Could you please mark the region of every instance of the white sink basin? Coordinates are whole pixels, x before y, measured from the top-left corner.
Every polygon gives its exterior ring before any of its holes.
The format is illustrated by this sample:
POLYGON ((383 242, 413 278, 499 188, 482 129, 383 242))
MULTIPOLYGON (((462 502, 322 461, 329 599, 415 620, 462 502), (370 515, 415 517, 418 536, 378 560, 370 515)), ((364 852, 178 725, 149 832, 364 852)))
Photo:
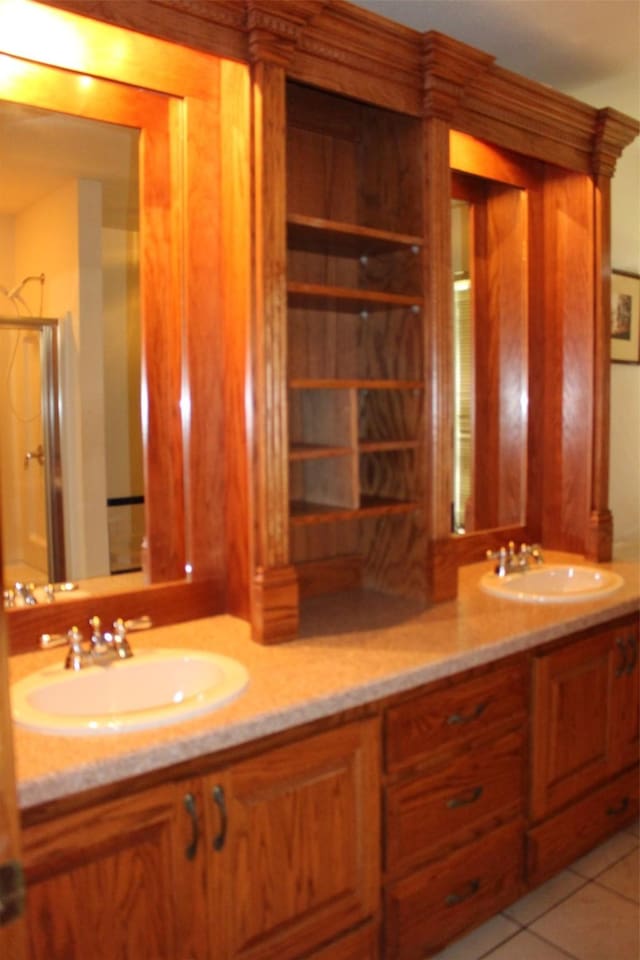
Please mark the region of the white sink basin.
POLYGON ((13 719, 17 724, 41 732, 61 735, 83 735, 117 733, 171 724, 202 714, 226 703, 240 693, 248 682, 248 673, 244 666, 235 660, 221 655, 195 650, 159 649, 136 651, 131 659, 112 662, 105 666, 89 666, 77 672, 64 669, 63 664, 44 668, 16 682, 11 688, 13 719))
POLYGON ((480 578, 480 586, 484 591, 503 598, 527 602, 544 603, 574 602, 600 598, 611 594, 623 584, 623 578, 614 572, 593 567, 567 564, 544 564, 539 567, 535 567, 523 573, 512 573, 501 577, 489 571, 480 578))

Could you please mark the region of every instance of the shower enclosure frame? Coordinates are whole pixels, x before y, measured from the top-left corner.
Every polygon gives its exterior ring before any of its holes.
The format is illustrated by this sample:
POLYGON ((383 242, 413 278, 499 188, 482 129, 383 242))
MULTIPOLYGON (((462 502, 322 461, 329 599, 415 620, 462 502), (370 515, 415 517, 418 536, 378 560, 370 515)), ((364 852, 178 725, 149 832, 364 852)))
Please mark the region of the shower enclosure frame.
POLYGON ((44 479, 47 544, 48 578, 54 582, 66 580, 62 470, 60 442, 60 418, 59 347, 58 340, 59 322, 57 318, 8 317, 0 315, 0 330, 11 330, 37 332, 39 336, 40 376, 40 393, 45 474, 44 479))

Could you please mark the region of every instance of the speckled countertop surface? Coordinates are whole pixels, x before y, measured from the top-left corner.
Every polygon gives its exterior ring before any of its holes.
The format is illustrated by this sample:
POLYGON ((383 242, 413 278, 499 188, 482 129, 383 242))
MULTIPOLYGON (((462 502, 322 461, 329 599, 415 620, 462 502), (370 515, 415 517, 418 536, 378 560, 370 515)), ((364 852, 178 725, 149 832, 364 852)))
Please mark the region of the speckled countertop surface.
MULTIPOLYGON (((134 649, 181 646, 215 651, 238 659, 249 669, 249 685, 236 700, 210 713, 179 724, 137 732, 79 737, 48 736, 14 726, 19 806, 26 808, 82 791, 166 767, 277 732, 437 680, 640 609, 640 565, 631 559, 602 565, 621 574, 625 582, 617 592, 596 601, 544 604, 523 603, 490 597, 478 588, 478 579, 489 568, 486 562, 461 569, 458 599, 420 611, 415 605, 374 594, 350 595, 316 598, 308 604, 302 621, 300 639, 278 646, 264 646, 251 642, 248 623, 226 615, 156 629, 131 636, 134 649)), ((10 678, 12 682, 41 667, 61 661, 62 650, 17 655, 10 659, 10 678)), ((580 562, 580 558, 549 552, 547 560, 580 562)))

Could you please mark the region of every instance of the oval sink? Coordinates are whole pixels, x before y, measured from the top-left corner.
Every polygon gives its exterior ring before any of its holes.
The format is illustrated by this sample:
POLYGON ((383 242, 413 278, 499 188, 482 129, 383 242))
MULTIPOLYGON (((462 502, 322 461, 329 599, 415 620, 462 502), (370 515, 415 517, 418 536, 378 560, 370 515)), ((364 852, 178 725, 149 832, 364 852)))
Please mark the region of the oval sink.
POLYGON ((16 682, 11 688, 13 720, 19 725, 44 733, 70 735, 109 734, 160 726, 182 721, 219 707, 239 694, 248 682, 248 672, 242 664, 229 657, 197 650, 162 649, 137 651, 131 659, 112 662, 105 666, 91 666, 77 672, 66 670, 62 664, 44 668, 16 682))
POLYGON ((545 564, 522 573, 513 573, 500 577, 492 572, 485 573, 480 580, 480 587, 486 592, 499 597, 527 602, 549 603, 582 601, 601 598, 617 590, 624 583, 623 578, 614 572, 593 567, 567 564, 545 564))

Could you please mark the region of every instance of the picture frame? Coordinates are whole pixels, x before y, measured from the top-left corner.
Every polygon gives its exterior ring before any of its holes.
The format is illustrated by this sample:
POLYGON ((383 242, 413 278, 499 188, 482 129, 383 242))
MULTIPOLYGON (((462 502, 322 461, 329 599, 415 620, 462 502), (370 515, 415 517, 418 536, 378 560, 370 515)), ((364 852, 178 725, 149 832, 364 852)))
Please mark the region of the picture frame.
POLYGON ((611 280, 611 316, 610 339, 612 362, 640 364, 640 276, 622 271, 612 271, 611 280))

